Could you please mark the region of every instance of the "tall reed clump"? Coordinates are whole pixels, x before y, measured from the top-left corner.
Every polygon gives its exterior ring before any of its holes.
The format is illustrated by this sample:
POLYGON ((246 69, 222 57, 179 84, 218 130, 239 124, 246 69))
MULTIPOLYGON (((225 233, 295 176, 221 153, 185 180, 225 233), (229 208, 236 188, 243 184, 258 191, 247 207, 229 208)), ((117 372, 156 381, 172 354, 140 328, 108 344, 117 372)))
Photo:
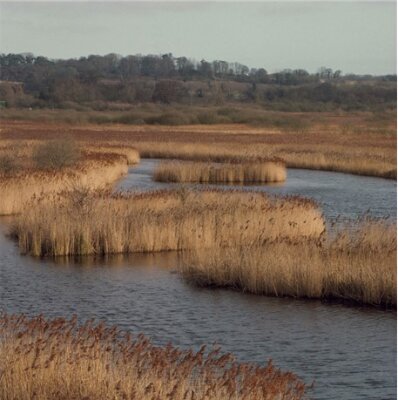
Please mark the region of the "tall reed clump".
POLYGON ((70 400, 84 400, 125 399, 148 400, 168 399, 179 400, 193 399, 200 400, 274 400, 278 399, 299 400, 304 398, 306 386, 295 374, 276 369, 271 362, 264 366, 236 362, 230 353, 221 354, 219 347, 208 350, 203 346, 199 351, 181 350, 170 345, 163 347, 155 346, 142 335, 134 336, 120 331, 115 327, 110 327, 90 321, 79 326, 75 318, 68 320, 61 318, 47 320, 41 317, 28 318, 24 316, 2 314, 0 318, 0 398, 4 400, 70 400))
POLYGON ((17 217, 10 233, 17 238, 21 252, 39 256, 44 255, 98 254, 132 252, 146 252, 170 250, 180 250, 252 245, 281 240, 298 241, 309 239, 319 239, 325 228, 323 217, 318 207, 313 201, 295 197, 275 198, 259 192, 178 189, 173 190, 110 196, 106 194, 100 195, 87 191, 76 191, 59 198, 34 205, 17 217))
POLYGON ((233 247, 226 249, 213 249, 206 251, 199 250, 186 254, 180 268, 183 276, 189 281, 201 286, 229 287, 246 292, 274 296, 336 300, 386 307, 396 307, 396 226, 380 221, 366 221, 354 229, 343 228, 335 237, 316 242, 308 241, 300 243, 269 243, 264 246, 233 247))
POLYGON ((201 183, 254 183, 258 182, 263 183, 282 182, 286 180, 286 169, 284 163, 280 161, 262 161, 250 161, 218 163, 210 162, 169 161, 163 161, 157 167, 154 173, 154 180, 164 182, 178 182, 182 183, 186 182, 201 183))

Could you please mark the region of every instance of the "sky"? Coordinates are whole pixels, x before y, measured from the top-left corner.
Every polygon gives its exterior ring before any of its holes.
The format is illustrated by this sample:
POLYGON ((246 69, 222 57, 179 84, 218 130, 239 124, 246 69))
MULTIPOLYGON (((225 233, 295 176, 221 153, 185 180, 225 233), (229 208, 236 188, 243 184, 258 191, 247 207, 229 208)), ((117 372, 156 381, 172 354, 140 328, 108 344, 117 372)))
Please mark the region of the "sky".
POLYGON ((0 53, 19 53, 28 52, 53 58, 74 58, 96 54, 116 53, 124 56, 131 54, 158 54, 171 53, 175 56, 184 56, 195 59, 236 61, 255 68, 263 67, 269 72, 274 72, 287 68, 303 68, 313 73, 323 66, 341 70, 345 73, 370 74, 381 74, 396 73, 396 1, 340 1, 330 2, 318 1, 307 2, 297 1, 261 2, 206 2, 202 1, 154 2, 92 2, 58 2, 0 2, 0 53))

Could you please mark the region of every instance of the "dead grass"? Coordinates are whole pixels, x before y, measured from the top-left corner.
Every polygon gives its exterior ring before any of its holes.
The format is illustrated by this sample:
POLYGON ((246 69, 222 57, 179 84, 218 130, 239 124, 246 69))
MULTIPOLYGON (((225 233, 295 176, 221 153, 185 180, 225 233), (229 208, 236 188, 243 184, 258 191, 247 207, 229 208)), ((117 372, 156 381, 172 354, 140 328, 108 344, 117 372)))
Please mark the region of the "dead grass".
POLYGON ((207 183, 249 183, 262 182, 260 183, 282 182, 286 180, 286 169, 283 162, 277 161, 259 161, 249 162, 240 162, 240 161, 224 163, 195 162, 179 161, 163 161, 157 167, 154 173, 154 180, 164 182, 177 182, 182 183, 186 182, 207 183))
POLYGON ((386 307, 396 307, 396 226, 378 221, 367 221, 354 228, 341 230, 337 235, 319 242, 309 241, 298 243, 281 242, 277 243, 269 243, 264 246, 233 247, 226 249, 215 248, 205 251, 198 250, 187 254, 181 267, 181 272, 187 280, 201 286, 229 287, 246 292, 271 296, 335 300, 386 307))
POLYGON ((320 210, 314 202, 296 197, 278 198, 267 197, 264 193, 219 190, 191 191, 183 189, 113 196, 92 194, 88 191, 77 191, 69 193, 66 197, 54 199, 34 205, 17 217, 11 231, 12 235, 17 238, 21 252, 37 256, 46 255, 96 254, 140 252, 144 252, 238 246, 280 240, 299 241, 310 238, 318 239, 326 227, 320 210))
POLYGON ((74 319, 68 320, 61 318, 46 320, 42 317, 28 318, 24 316, 2 314, 0 320, 0 398, 4 400, 87 400, 121 399, 152 400, 166 399, 181 400, 191 399, 200 400, 274 400, 278 399, 297 400, 304 398, 306 387, 293 373, 280 371, 270 362, 265 366, 236 362, 231 354, 223 354, 218 347, 208 350, 203 346, 199 351, 181 350, 172 346, 159 347, 152 344, 142 335, 135 336, 90 321, 80 327, 74 319))

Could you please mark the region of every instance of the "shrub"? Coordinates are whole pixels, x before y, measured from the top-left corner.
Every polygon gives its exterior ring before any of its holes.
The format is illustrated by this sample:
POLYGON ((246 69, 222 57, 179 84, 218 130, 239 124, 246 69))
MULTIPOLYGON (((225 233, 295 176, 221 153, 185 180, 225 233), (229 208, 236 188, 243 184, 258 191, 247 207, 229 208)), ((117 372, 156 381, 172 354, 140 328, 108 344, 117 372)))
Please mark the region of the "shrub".
POLYGON ((5 175, 9 175, 16 171, 18 168, 18 164, 15 157, 12 156, 7 154, 3 154, 5 155, 0 155, 0 174, 5 175))
POLYGON ((41 169, 60 169, 74 164, 80 159, 80 151, 76 143, 68 139, 62 139, 58 140, 53 140, 41 145, 36 148, 33 155, 33 159, 37 167, 41 169))
POLYGON ((189 120, 184 114, 180 113, 174 113, 172 112, 168 113, 164 113, 159 116, 155 116, 144 119, 147 124, 164 125, 182 125, 187 124, 190 122, 189 120))
POLYGON ((202 113, 199 113, 197 117, 200 124, 214 124, 218 122, 219 122, 216 114, 215 114, 211 112, 206 112, 202 113))

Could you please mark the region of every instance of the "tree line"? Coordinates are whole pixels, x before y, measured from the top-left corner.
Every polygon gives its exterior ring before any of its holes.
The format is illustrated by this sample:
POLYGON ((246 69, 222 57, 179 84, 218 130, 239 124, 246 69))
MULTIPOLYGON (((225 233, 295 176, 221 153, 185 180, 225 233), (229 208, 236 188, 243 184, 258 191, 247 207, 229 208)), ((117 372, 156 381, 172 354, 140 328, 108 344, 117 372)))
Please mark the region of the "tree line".
POLYGON ((303 101, 309 103, 330 103, 337 107, 350 106, 354 108, 360 108, 383 104, 395 104, 395 95, 396 75, 388 75, 379 77, 352 75, 343 75, 341 71, 323 67, 313 74, 303 69, 288 69, 275 73, 268 73, 265 68, 251 68, 241 63, 216 60, 211 62, 205 60, 197 61, 184 57, 175 57, 171 54, 155 55, 131 55, 124 57, 112 53, 104 56, 94 55, 77 59, 55 60, 27 53, 28 54, 0 54, 0 99, 13 106, 38 106, 49 105, 56 106, 66 101, 84 103, 103 101, 110 102, 125 102, 129 103, 153 101, 167 103, 175 102, 186 103, 210 103, 226 101, 252 101, 269 104, 292 103, 303 101))

